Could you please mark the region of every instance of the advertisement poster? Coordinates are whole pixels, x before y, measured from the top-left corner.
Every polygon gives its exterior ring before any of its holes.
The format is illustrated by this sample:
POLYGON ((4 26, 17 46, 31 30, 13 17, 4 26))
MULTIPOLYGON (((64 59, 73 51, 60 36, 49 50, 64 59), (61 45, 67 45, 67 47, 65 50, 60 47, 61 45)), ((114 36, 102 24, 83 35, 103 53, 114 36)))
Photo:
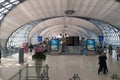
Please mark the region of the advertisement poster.
POLYGON ((51 50, 58 50, 59 48, 59 40, 57 39, 52 39, 51 38, 50 43, 51 50))
POLYGON ((86 42, 87 49, 90 50, 95 50, 95 40, 93 39, 88 39, 86 42))

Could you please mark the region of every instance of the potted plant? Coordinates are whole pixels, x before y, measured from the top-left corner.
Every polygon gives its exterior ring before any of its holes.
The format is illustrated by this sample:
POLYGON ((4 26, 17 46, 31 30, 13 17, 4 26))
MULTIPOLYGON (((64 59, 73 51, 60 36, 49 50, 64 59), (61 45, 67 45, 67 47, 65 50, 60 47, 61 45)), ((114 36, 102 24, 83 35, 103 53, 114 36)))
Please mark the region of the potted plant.
POLYGON ((46 60, 46 55, 44 54, 45 48, 41 45, 37 45, 35 48, 35 53, 32 57, 33 60, 39 61, 46 60))
POLYGON ((44 60, 45 62, 46 58, 46 54, 45 56, 44 52, 35 52, 35 53, 32 57, 32 59, 36 61, 40 61, 44 60))
POLYGON ((35 48, 35 53, 36 54, 32 55, 32 58, 35 62, 36 73, 37 77, 40 77, 41 73, 41 67, 42 63, 46 60, 46 55, 44 54, 45 48, 39 45, 38 44, 35 48))

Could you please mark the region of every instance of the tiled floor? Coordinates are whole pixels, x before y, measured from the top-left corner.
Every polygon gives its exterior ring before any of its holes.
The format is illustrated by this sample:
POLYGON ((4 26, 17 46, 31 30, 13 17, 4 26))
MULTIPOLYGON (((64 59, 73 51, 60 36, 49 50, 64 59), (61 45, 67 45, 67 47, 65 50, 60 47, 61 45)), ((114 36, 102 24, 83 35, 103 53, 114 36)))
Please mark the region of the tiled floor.
MULTIPOLYGON (((108 59, 107 61, 108 65, 109 73, 105 75, 101 73, 99 76, 97 72, 98 70, 98 55, 91 56, 75 55, 47 55, 47 58, 43 65, 46 64, 50 65, 49 66, 49 74, 50 80, 69 80, 73 75, 77 73, 80 76, 81 80, 113 80, 110 77, 114 74, 118 74, 116 75, 120 76, 120 60, 118 61, 116 60, 115 55, 111 56, 108 55, 108 59)), ((10 56, 7 58, 2 58, 2 63, 0 65, 0 80, 7 80, 19 70, 23 65, 18 64, 18 55, 12 55, 14 56, 10 56)), ((25 64, 27 64, 34 65, 34 61, 32 61, 31 56, 33 54, 29 53, 26 53, 25 56, 25 64)))

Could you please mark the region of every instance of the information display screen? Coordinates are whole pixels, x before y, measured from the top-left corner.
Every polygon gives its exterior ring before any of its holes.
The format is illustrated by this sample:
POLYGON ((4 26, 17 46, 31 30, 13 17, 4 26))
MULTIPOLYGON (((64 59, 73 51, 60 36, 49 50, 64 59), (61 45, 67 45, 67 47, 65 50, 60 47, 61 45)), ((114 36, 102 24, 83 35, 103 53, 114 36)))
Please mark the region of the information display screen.
POLYGON ((86 44, 88 50, 95 50, 95 40, 93 39, 87 39, 86 44))
POLYGON ((74 36, 73 39, 74 46, 78 46, 79 44, 79 36, 74 36))
POLYGON ((50 43, 51 50, 58 50, 59 48, 59 40, 57 39, 52 39, 51 38, 50 43))
POLYGON ((75 46, 79 45, 79 36, 69 36, 71 37, 66 37, 66 44, 69 46, 75 46))
POLYGON ((66 44, 69 46, 73 46, 73 37, 66 37, 66 44))

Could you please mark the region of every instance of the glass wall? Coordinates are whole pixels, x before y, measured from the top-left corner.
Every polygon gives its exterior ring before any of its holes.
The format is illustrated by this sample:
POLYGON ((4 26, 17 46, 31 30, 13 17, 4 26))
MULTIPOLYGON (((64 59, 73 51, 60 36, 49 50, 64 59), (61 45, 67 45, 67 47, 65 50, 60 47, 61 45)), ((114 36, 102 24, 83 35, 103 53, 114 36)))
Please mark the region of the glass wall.
POLYGON ((104 38, 104 41, 106 45, 112 44, 114 47, 120 46, 120 30, 118 30, 118 29, 114 27, 109 24, 103 22, 99 20, 92 19, 89 21, 95 24, 102 30, 104 38))
MULTIPOLYGON (((28 37, 31 30, 31 29, 39 23, 41 22, 41 20, 38 20, 31 22, 23 26, 14 32, 9 38, 7 43, 7 47, 10 48, 12 47, 10 46, 15 47, 21 47, 24 42, 28 42, 28 37)), ((91 19, 90 22, 94 23, 96 25, 101 29, 99 30, 102 30, 104 38, 104 44, 108 45, 111 44, 115 46, 119 46, 120 44, 120 31, 116 28, 112 26, 109 24, 103 22, 99 20, 91 19)), ((44 30, 43 28, 42 30, 41 30, 33 36, 32 35, 31 40, 32 44, 37 44, 37 41, 38 43, 37 37, 40 33, 40 32, 44 30)), ((86 29, 89 34, 89 38, 94 39, 95 39, 98 44, 98 36, 100 36, 86 29)))
POLYGON ((18 29, 14 32, 13 33, 9 38, 7 44, 7 48, 9 52, 13 53, 15 51, 10 51, 12 50, 22 46, 23 43, 27 43, 28 41, 28 36, 32 28, 38 24, 41 20, 37 20, 39 21, 34 21, 27 24, 18 29))

